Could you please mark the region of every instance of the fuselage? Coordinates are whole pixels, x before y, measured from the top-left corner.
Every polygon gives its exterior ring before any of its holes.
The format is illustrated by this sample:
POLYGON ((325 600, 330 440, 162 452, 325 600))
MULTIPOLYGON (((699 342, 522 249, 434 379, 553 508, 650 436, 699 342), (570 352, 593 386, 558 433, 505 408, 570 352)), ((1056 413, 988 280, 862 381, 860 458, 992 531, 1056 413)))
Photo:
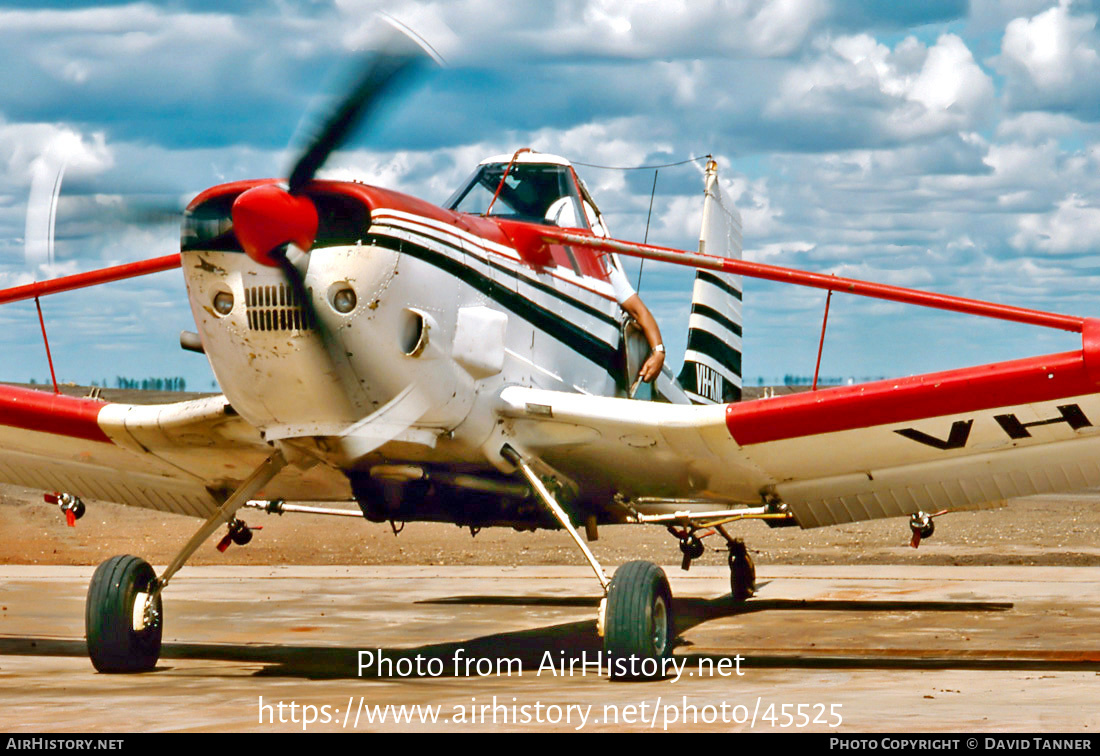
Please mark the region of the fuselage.
POLYGON ((375 465, 381 457, 485 465, 483 446, 495 424, 493 405, 501 387, 515 385, 609 396, 622 391, 625 382, 619 309, 603 262, 592 250, 539 244, 537 224, 446 210, 403 194, 356 183, 315 182, 307 193, 317 207, 321 222, 313 249, 298 262, 313 306, 302 308, 281 269, 261 264, 241 252, 223 216, 237 195, 263 182, 239 182, 209 189, 191 203, 183 247, 183 269, 195 320, 214 373, 234 408, 269 439, 310 444, 311 451, 344 468, 375 465), (383 444, 353 441, 358 423, 375 439, 390 436, 383 444))

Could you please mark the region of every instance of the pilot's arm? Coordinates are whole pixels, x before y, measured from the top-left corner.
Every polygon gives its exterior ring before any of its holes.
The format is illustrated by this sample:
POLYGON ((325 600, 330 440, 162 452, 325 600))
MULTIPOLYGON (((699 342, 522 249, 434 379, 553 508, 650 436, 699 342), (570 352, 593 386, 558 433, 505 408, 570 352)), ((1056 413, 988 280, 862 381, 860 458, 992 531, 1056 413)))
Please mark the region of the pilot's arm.
POLYGON ((653 382, 659 375, 664 362, 665 352, 659 327, 651 312, 641 299, 636 293, 620 305, 632 316, 641 328, 651 348, 651 353, 642 367, 639 374, 645 382, 653 382))
POLYGON ((651 349, 650 355, 639 371, 639 375, 645 382, 653 382, 659 375, 664 362, 665 351, 659 327, 653 315, 616 265, 610 265, 610 280, 620 305, 639 325, 651 349))

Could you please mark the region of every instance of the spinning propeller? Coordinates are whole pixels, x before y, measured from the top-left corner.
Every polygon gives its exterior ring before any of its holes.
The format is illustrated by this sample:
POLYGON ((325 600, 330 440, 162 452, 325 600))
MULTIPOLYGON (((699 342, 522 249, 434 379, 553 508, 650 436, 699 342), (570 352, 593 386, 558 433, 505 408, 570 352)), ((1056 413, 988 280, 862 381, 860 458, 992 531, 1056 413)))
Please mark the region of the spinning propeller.
POLYGON ((307 295, 303 273, 288 256, 288 244, 292 243, 303 252, 308 252, 314 243, 318 227, 318 215, 314 202, 303 192, 331 153, 340 147, 352 132, 377 106, 384 96, 408 81, 413 73, 432 58, 416 39, 404 33, 394 33, 380 51, 373 55, 344 100, 336 107, 294 165, 285 189, 276 184, 267 184, 249 189, 236 198, 231 210, 234 231, 245 252, 256 262, 282 269, 300 302, 309 309, 310 320, 320 326, 312 300, 307 295))
MULTIPOLYGON (((315 245, 319 230, 319 212, 308 192, 316 174, 331 154, 345 143, 353 130, 369 117, 376 114, 384 99, 409 82, 417 71, 430 62, 443 63, 426 42, 394 21, 395 32, 372 54, 345 95, 331 111, 293 165, 286 185, 268 183, 254 187, 237 196, 231 208, 232 230, 245 253, 257 263, 279 269, 303 315, 303 319, 313 327, 328 363, 326 372, 349 405, 348 424, 337 433, 349 457, 358 457, 402 434, 439 403, 436 393, 415 379, 377 410, 362 417, 362 403, 354 398, 361 382, 343 355, 344 350, 307 289, 306 278, 310 251, 315 245)), ((42 177, 42 218, 52 220, 61 171, 42 177)), ((301 429, 288 426, 268 430, 294 437, 301 429)), ((48 242, 33 251, 44 258, 48 255, 48 242)), ((161 212, 149 212, 150 218, 160 220, 161 212)))
MULTIPOLYGON (((251 188, 238 196, 231 209, 234 232, 244 251, 257 263, 280 268, 309 322, 313 324, 329 358, 333 374, 345 373, 344 384, 349 390, 355 381, 337 355, 339 351, 306 286, 304 271, 309 263, 307 254, 315 242, 318 230, 318 211, 307 191, 314 177, 331 153, 342 145, 356 127, 377 110, 382 100, 410 81, 416 72, 431 61, 442 62, 411 30, 399 28, 365 66, 346 96, 334 109, 293 166, 286 186, 267 184, 251 188)), ((348 457, 355 458, 369 452, 401 434, 431 409, 433 403, 419 382, 413 381, 388 403, 343 430, 340 443, 348 457)))

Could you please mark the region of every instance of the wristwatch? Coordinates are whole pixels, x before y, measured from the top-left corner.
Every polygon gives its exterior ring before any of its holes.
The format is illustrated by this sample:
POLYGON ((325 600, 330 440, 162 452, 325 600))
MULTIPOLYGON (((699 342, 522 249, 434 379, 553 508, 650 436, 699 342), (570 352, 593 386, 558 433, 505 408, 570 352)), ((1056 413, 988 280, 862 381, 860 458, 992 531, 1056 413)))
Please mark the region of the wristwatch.
POLYGON ((665 353, 665 348, 663 344, 663 343, 654 346, 652 350, 652 351, 656 353, 656 352, 665 353))

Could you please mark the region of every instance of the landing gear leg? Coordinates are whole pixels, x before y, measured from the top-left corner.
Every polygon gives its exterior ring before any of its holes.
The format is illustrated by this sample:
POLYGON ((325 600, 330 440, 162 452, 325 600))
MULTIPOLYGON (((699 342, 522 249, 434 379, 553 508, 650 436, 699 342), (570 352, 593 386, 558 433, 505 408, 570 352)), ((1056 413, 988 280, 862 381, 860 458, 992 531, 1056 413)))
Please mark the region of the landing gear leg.
POLYGON ((602 567, 574 528, 566 513, 557 502, 530 462, 508 444, 501 449, 502 456, 517 467, 539 499, 580 548, 595 573, 606 595, 601 602, 597 626, 612 664, 611 677, 660 677, 663 673, 662 660, 671 655, 673 637, 672 600, 667 578, 659 566, 645 561, 635 561, 622 565, 609 581, 602 567), (625 665, 615 665, 615 659, 626 661, 625 665))
POLYGON ((203 525, 174 559, 159 579, 145 561, 133 556, 116 556, 101 564, 93 575, 86 602, 86 636, 89 655, 95 668, 101 672, 142 672, 154 669, 159 657, 163 627, 161 593, 170 579, 194 552, 213 532, 233 518, 235 512, 283 469, 287 463, 281 452, 277 451, 260 465, 203 525))
POLYGON ((505 445, 501 451, 502 456, 518 468, 527 481, 538 498, 563 528, 571 537, 582 552, 596 575, 605 593, 608 589, 609 582, 602 567, 572 525, 571 521, 527 459, 524 458, 509 445, 505 445))
POLYGON ((742 602, 755 595, 755 579, 756 575, 754 562, 741 538, 731 538, 722 526, 716 527, 726 540, 729 551, 728 556, 728 562, 730 570, 731 597, 734 602, 742 602))

